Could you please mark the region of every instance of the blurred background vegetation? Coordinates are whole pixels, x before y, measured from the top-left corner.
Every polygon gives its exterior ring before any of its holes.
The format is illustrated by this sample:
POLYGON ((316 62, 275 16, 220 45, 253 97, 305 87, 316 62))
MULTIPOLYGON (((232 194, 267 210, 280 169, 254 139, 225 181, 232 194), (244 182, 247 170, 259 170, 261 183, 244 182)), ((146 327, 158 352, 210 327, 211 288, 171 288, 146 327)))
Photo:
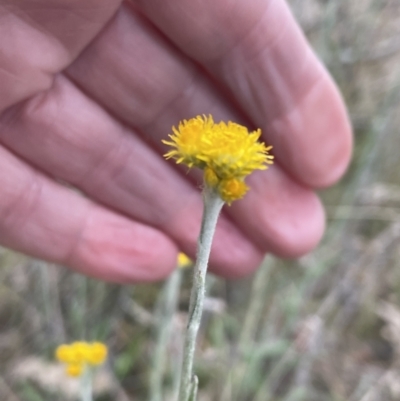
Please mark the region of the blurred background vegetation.
MULTIPOLYGON (((375 401, 400 400, 400 177, 399 171, 400 75, 400 0, 290 0, 292 8, 315 49, 338 82, 347 103, 355 131, 356 147, 352 166, 341 184, 320 194, 327 208, 328 229, 323 242, 316 251, 297 261, 283 261, 268 257, 256 275, 245 280, 230 282, 210 276, 206 309, 200 334, 196 367, 200 381, 199 401, 375 401)), ((163 283, 122 287, 94 281, 54 266, 0 248, 0 400, 12 401, 76 400, 76 382, 65 377, 61 366, 54 363, 53 352, 58 344, 83 338, 106 341, 110 348, 110 358, 107 366, 98 373, 95 386, 98 401, 156 400, 173 401, 190 284, 190 269, 180 271, 173 284, 177 286, 182 278, 182 290, 171 319, 171 336, 158 332, 166 324, 161 315, 164 307, 175 304, 163 283), (149 383, 155 378, 151 363, 161 346, 167 352, 162 396, 149 392, 149 383)))

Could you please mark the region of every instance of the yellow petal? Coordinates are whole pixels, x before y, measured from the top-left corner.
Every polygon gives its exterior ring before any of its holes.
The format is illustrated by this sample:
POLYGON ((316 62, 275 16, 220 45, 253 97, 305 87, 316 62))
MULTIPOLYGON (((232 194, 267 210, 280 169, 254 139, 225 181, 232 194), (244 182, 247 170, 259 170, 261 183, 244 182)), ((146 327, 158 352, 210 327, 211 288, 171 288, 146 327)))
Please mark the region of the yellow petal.
POLYGON ((192 263, 192 261, 185 253, 181 252, 178 254, 177 263, 178 268, 182 268, 190 266, 192 263))
POLYGON ((72 364, 68 364, 66 368, 66 373, 67 375, 72 377, 76 377, 80 376, 83 372, 84 368, 84 365, 80 363, 70 363, 72 364))
POLYGON ((95 342, 91 344, 90 343, 89 350, 87 357, 87 362, 92 365, 98 365, 102 364, 106 360, 108 352, 107 346, 104 344, 100 342, 95 342))

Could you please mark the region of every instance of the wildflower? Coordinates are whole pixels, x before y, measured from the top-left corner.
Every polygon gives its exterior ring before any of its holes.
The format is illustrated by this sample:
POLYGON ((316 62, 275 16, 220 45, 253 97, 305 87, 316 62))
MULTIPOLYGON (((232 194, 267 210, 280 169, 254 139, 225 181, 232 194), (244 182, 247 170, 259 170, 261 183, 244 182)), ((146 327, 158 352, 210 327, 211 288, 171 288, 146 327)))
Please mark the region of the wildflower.
POLYGON ((86 358, 88 364, 95 366, 103 364, 106 359, 108 351, 106 346, 102 343, 98 342, 95 342, 90 345, 90 351, 86 358))
POLYGON ((180 122, 177 129, 173 126, 173 134, 169 136, 171 140, 164 140, 163 143, 173 148, 165 154, 166 159, 173 158, 178 164, 183 163, 191 167, 195 166, 205 171, 204 176, 205 184, 216 191, 224 201, 230 204, 234 200, 242 198, 249 189, 244 182, 245 177, 255 170, 266 170, 269 164, 273 164, 273 156, 268 153, 273 148, 258 141, 261 135, 261 129, 249 133, 246 127, 233 122, 214 123, 212 116, 197 117, 180 122))
POLYGON ((193 373, 193 365, 197 334, 200 324, 204 302, 206 276, 213 238, 219 214, 225 202, 229 204, 245 195, 249 188, 243 180, 255 170, 265 170, 273 161, 273 156, 268 153, 273 148, 258 141, 261 135, 260 129, 250 133, 246 127, 232 122, 226 122, 214 123, 212 116, 198 116, 189 120, 184 120, 178 124, 178 128, 173 127, 173 134, 169 135, 169 139, 162 142, 172 148, 164 155, 167 159, 174 158, 178 164, 182 163, 190 167, 197 167, 204 170, 204 188, 203 195, 204 209, 198 242, 197 258, 193 271, 193 282, 190 299, 186 337, 184 346, 179 393, 179 401, 186 401, 196 398, 198 386, 198 379, 193 373))
POLYGON ((57 360, 66 364, 66 374, 74 377, 82 375, 82 374, 87 366, 96 366, 102 364, 106 359, 108 351, 105 344, 98 342, 89 343, 85 342, 75 342, 69 345, 65 344, 60 345, 56 350, 55 355, 57 360))
POLYGON ((181 252, 178 255, 177 260, 177 264, 178 268, 184 268, 190 266, 192 263, 192 261, 185 253, 181 252))
POLYGON ((84 365, 81 363, 71 363, 66 366, 66 372, 68 376, 74 377, 78 377, 82 375, 84 369, 84 365))

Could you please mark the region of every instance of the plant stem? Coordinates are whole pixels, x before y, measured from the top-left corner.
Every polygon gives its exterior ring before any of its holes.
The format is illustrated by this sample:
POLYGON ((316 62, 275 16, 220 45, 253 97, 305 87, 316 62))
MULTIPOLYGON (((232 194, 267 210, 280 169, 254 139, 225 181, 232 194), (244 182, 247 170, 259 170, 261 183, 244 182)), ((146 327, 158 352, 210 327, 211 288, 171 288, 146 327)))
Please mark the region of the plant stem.
POLYGON ((200 324, 202 314, 205 292, 205 280, 212 241, 218 218, 220 212, 224 203, 220 197, 213 191, 205 187, 203 191, 204 209, 201 228, 198 243, 197 256, 194 268, 192 289, 191 293, 189 311, 185 342, 184 348, 181 378, 179 396, 179 401, 188 401, 197 380, 193 378, 193 362, 197 335, 200 324))
POLYGON ((167 349, 169 344, 172 326, 172 321, 174 313, 176 313, 182 277, 183 268, 177 268, 171 275, 166 282, 164 286, 163 291, 158 303, 156 313, 157 323, 157 336, 156 345, 153 357, 153 365, 150 380, 150 392, 149 401, 163 401, 163 382, 167 358, 167 349))
POLYGON ((80 385, 80 387, 81 401, 92 401, 92 373, 90 368, 86 367, 84 372, 81 378, 80 385))

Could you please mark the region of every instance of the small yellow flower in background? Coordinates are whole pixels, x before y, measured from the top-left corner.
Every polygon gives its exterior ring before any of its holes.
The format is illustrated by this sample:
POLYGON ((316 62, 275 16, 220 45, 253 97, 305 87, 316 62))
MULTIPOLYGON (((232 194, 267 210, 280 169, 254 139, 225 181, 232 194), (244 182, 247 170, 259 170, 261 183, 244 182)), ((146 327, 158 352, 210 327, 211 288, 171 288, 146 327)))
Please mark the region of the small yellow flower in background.
POLYGON ((90 351, 88 355, 87 356, 87 362, 92 365, 96 366, 102 364, 106 359, 108 352, 107 348, 103 343, 97 342, 95 342, 90 345, 90 351))
POLYGON ((177 266, 178 268, 182 268, 189 267, 193 263, 192 261, 185 253, 181 252, 178 254, 177 261, 177 266))
POLYGON ((66 364, 66 371, 67 375, 75 377, 81 375, 87 366, 96 366, 105 362, 108 352, 107 346, 105 344, 98 342, 89 343, 85 342, 75 342, 69 345, 65 344, 60 345, 56 350, 55 355, 57 360, 66 364))
POLYGON ((197 117, 180 122, 178 128, 173 127, 173 134, 169 135, 170 139, 162 142, 174 148, 165 154, 166 159, 173 158, 178 163, 184 163, 190 167, 194 166, 205 170, 204 180, 207 186, 217 191, 222 199, 230 205, 232 201, 242 198, 249 189, 244 182, 245 177, 255 170, 266 170, 269 164, 273 164, 273 156, 268 153, 273 148, 258 141, 261 135, 261 129, 249 133, 248 129, 241 125, 231 122, 214 123, 212 116, 197 117))

